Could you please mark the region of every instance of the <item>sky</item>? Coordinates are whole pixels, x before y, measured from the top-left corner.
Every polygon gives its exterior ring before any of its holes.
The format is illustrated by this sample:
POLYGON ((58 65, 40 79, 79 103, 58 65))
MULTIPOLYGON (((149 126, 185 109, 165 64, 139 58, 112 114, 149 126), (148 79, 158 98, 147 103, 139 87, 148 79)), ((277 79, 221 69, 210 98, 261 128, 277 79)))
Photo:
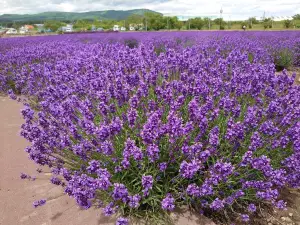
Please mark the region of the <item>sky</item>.
POLYGON ((244 19, 255 16, 258 18, 262 17, 265 11, 265 17, 292 16, 300 12, 300 0, 0 0, 0 14, 30 14, 49 11, 83 12, 88 11, 98 11, 114 9, 115 10, 123 10, 143 8, 157 11, 162 13, 165 15, 188 16, 199 16, 203 17, 208 16, 219 16, 221 7, 223 11, 223 17, 225 20, 244 19))

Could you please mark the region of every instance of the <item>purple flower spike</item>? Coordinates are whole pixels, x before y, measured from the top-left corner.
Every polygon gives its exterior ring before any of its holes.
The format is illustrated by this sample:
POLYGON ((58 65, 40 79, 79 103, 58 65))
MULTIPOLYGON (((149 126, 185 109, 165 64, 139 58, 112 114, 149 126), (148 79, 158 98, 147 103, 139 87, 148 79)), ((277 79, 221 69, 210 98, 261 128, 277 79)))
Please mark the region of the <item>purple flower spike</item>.
POLYGON ((35 201, 33 204, 33 205, 36 209, 38 206, 41 206, 45 204, 46 202, 46 200, 44 199, 40 199, 42 200, 35 201))

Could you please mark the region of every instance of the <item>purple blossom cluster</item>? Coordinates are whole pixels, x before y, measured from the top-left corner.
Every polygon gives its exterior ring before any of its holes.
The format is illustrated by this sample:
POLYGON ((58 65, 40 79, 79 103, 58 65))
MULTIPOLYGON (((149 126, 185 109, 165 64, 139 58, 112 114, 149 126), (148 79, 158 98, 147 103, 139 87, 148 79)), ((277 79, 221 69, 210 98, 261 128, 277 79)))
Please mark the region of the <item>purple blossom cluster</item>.
MULTIPOLYGON (((21 135, 32 143, 25 150, 33 161, 40 165, 49 166, 54 176, 49 180, 54 184, 63 186, 67 194, 75 199, 79 206, 86 210, 101 200, 104 215, 110 216, 115 213, 122 213, 125 217, 134 216, 137 211, 148 210, 147 215, 154 211, 171 211, 180 205, 192 205, 203 210, 218 213, 228 206, 237 211, 240 219, 247 222, 256 210, 255 202, 266 201, 281 209, 286 208, 286 202, 280 199, 280 190, 285 187, 300 188, 300 87, 294 83, 295 76, 290 76, 286 70, 276 74, 273 55, 278 49, 289 49, 296 58, 295 44, 300 42, 300 36, 298 32, 246 33, 193 33, 185 32, 160 35, 156 33, 132 37, 127 34, 107 34, 101 38, 92 35, 33 38, 8 40, 0 40, 0 91, 7 92, 15 100, 18 94, 26 95, 25 106, 21 113, 25 121, 21 128, 21 135), (139 45, 133 49, 123 44, 129 38, 137 38, 139 45), (81 38, 86 38, 89 42, 84 44, 81 38)), ((116 224, 128 224, 128 219, 121 217, 116 224)), ((45 201, 38 201, 35 206, 44 205, 45 201)), ((27 179, 27 175, 21 173, 21 179, 27 179)))

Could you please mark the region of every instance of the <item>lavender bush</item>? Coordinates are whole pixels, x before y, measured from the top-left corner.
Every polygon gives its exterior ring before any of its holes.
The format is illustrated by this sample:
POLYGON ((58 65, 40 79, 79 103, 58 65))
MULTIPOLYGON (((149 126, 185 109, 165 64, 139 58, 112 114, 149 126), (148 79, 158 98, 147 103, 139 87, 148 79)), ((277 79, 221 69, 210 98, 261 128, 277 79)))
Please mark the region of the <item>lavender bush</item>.
MULTIPOLYGON (((199 35, 177 33, 160 37, 155 33, 151 36, 134 38, 140 42, 134 46, 126 46, 123 41, 100 40, 89 34, 90 42, 81 43, 81 36, 68 40, 54 40, 50 38, 41 42, 37 46, 32 43, 24 47, 17 43, 14 49, 6 50, 1 60, 2 90, 11 89, 7 79, 11 76, 15 89, 28 97, 22 114, 26 122, 22 126, 21 135, 32 143, 25 150, 37 164, 50 166, 53 174, 51 183, 64 186, 65 193, 74 198, 82 208, 87 209, 94 205, 102 208, 105 215, 120 214, 117 224, 128 224, 128 218, 141 218, 156 224, 162 224, 169 212, 177 207, 188 206, 213 218, 225 219, 238 218, 243 221, 251 221, 258 205, 266 203, 282 209, 287 205, 279 196, 283 187, 300 187, 300 87, 293 84, 295 76, 290 77, 285 70, 279 75, 275 75, 275 67, 269 43, 261 37, 261 33, 252 33, 248 37, 238 32, 228 36, 221 32, 199 35)), ((295 45, 283 34, 292 52, 295 45)), ((299 34, 295 32, 292 40, 299 40, 299 34)), ((44 200, 34 205, 45 204, 44 200)), ((277 39, 269 34, 272 38, 271 42, 277 39)), ((124 40, 129 40, 125 34, 124 40)))

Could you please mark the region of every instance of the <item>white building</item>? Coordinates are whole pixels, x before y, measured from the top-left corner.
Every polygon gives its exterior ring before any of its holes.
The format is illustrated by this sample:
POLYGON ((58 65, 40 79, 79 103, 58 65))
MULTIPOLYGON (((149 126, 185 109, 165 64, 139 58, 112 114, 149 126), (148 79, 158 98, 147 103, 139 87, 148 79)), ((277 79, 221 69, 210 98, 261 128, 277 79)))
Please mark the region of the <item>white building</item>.
POLYGON ((22 34, 28 33, 28 29, 23 26, 19 29, 19 33, 22 34))
POLYGON ((7 34, 17 34, 18 33, 16 29, 12 28, 9 28, 6 33, 7 34))
POLYGON ((73 25, 72 24, 68 24, 65 26, 61 27, 61 31, 64 32, 73 32, 73 25))
POLYGON ((129 28, 130 31, 135 31, 135 27, 132 25, 130 25, 129 28))
POLYGON ((121 31, 126 31, 126 28, 125 27, 121 27, 121 31))
POLYGON ((114 25, 113 27, 113 31, 119 31, 120 30, 119 25, 114 25))

